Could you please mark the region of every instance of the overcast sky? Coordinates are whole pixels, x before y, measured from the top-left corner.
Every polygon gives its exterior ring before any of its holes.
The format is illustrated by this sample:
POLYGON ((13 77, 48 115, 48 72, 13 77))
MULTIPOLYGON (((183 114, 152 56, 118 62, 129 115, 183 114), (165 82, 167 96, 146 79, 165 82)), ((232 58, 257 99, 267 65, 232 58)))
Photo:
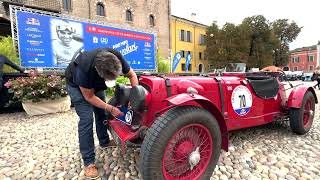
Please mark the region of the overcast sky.
POLYGON ((238 24, 246 17, 261 14, 269 20, 272 21, 276 19, 284 18, 295 21, 300 26, 304 26, 298 37, 294 42, 290 44, 290 50, 299 47, 314 45, 320 40, 320 0, 171 0, 171 11, 173 15, 189 19, 191 18, 191 13, 197 13, 196 21, 208 25, 215 21, 221 26, 228 22, 238 24))

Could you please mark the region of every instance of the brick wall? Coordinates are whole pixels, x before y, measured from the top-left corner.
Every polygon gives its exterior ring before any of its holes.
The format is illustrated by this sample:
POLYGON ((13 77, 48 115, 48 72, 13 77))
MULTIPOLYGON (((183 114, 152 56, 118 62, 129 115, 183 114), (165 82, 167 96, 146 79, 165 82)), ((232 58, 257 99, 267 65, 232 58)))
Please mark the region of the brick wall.
POLYGON ((62 13, 83 18, 89 18, 92 20, 102 21, 121 26, 145 31, 149 31, 157 33, 158 37, 157 40, 158 48, 160 55, 166 58, 169 56, 169 12, 169 0, 150 0, 146 1, 138 0, 126 0, 119 2, 119 0, 72 0, 72 9, 70 12, 62 10, 62 13), (96 9, 97 3, 102 3, 105 8, 105 17, 100 16, 96 15, 96 9), (133 15, 133 22, 126 22, 126 10, 130 10, 133 15), (149 24, 149 15, 152 14, 155 18, 155 26, 151 27, 149 24))
MULTIPOLYGON (((157 33, 157 39, 158 49, 161 56, 165 58, 169 57, 169 47, 170 49, 169 40, 169 24, 170 0, 72 0, 72 7, 71 11, 66 11, 62 9, 61 13, 83 18, 94 20, 107 22, 114 25, 115 24, 124 27, 132 28, 145 31, 149 31, 157 33), (102 3, 105 7, 105 17, 97 16, 96 13, 96 7, 97 3, 102 3), (127 22, 125 18, 126 10, 131 10, 133 14, 133 22, 127 22), (155 18, 155 26, 151 27, 149 24, 149 15, 152 14, 155 18)), ((0 3, 0 14, 5 15, 2 5, 0 3)), ((60 2, 62 6, 62 1, 60 1, 60 2)), ((49 1, 51 0, 44 0, 49 1)))

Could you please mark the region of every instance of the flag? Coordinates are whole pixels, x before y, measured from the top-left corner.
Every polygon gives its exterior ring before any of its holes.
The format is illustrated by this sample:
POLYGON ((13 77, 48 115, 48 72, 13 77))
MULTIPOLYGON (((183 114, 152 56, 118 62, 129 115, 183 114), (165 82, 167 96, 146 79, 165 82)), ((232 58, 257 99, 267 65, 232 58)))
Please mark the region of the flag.
POLYGON ((174 72, 176 70, 177 66, 178 65, 180 60, 181 60, 181 56, 180 52, 177 52, 175 56, 174 57, 172 65, 172 72, 174 72))
POLYGON ((189 65, 191 61, 191 53, 189 53, 186 58, 186 72, 188 72, 189 65))

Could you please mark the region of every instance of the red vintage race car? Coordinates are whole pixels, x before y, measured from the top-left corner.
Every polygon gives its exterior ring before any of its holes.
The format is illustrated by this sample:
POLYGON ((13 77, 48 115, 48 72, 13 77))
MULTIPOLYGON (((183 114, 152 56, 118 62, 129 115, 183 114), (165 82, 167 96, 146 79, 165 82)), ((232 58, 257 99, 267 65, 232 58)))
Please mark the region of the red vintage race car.
POLYGON ((125 114, 123 117, 113 118, 109 120, 110 131, 123 150, 128 146, 141 147, 140 160, 140 169, 143 179, 209 179, 218 161, 221 149, 228 151, 228 132, 234 130, 266 124, 278 120, 289 120, 292 131, 301 135, 306 133, 310 130, 314 117, 315 105, 318 101, 314 89, 303 85, 294 86, 283 80, 284 72, 258 72, 256 73, 224 73, 220 76, 173 76, 143 75, 139 77, 139 85, 132 88, 121 85, 116 87, 115 97, 111 99, 110 103, 119 106, 125 114))

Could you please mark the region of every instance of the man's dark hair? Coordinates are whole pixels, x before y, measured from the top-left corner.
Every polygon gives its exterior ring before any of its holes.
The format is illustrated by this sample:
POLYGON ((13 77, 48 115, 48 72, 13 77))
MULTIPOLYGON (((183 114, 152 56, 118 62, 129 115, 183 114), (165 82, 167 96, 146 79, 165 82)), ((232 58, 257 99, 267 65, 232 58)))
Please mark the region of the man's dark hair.
POLYGON ((114 80, 118 77, 122 70, 122 66, 120 60, 112 53, 105 50, 101 50, 97 52, 94 62, 94 65, 100 77, 101 76, 103 79, 108 80, 114 80))

